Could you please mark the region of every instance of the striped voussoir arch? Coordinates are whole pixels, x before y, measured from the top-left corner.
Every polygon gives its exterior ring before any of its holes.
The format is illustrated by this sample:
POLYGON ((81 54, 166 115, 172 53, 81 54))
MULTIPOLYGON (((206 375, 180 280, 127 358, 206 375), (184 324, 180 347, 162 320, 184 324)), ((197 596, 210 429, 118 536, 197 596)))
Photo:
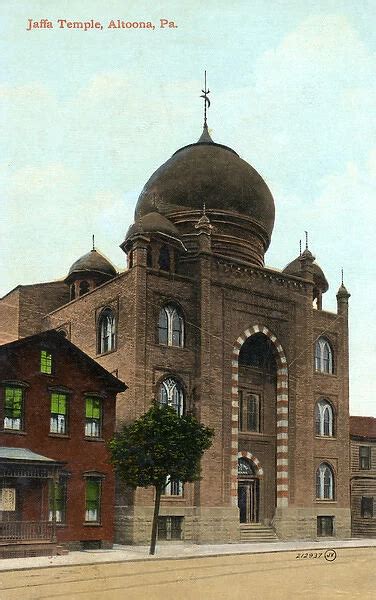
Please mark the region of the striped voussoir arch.
POLYGON ((240 451, 242 452, 238 452, 238 460, 241 458, 245 458, 252 462, 255 465, 256 469, 256 473, 257 477, 262 478, 263 478, 264 472, 262 467, 258 459, 248 451, 240 451))
POLYGON ((237 507, 238 482, 238 374, 239 368, 238 363, 239 353, 242 346, 249 337, 257 333, 261 333, 268 337, 273 343, 276 349, 277 355, 277 394, 276 403, 277 425, 277 443, 276 447, 277 469, 277 507, 288 506, 288 371, 286 357, 282 347, 277 338, 268 328, 260 324, 256 324, 246 329, 242 335, 238 337, 233 347, 232 368, 232 433, 231 490, 232 505, 237 507))

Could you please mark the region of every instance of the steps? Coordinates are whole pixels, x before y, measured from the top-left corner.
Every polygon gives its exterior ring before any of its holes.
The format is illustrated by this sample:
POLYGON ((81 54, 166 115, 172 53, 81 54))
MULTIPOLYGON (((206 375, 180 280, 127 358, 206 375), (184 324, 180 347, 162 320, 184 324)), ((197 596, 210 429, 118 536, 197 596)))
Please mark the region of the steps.
POLYGON ((279 540, 273 528, 269 526, 259 523, 249 523, 247 524, 240 524, 240 542, 244 542, 250 543, 254 542, 258 543, 265 542, 274 542, 279 540))

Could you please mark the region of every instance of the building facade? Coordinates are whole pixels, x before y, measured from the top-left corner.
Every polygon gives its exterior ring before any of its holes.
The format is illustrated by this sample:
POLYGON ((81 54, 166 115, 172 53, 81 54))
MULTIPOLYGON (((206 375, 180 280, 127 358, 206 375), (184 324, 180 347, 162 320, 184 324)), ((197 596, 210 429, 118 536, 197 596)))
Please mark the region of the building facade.
POLYGON ((366 417, 350 416, 351 473, 351 497, 352 519, 352 535, 355 537, 376 537, 376 418, 366 417))
MULTIPOLYGON (((212 141, 206 125, 198 142, 180 149, 150 177, 140 195, 135 212, 135 220, 121 246, 127 256, 127 269, 119 275, 95 248, 72 266, 64 283, 70 300, 59 305, 61 287, 51 290, 52 310, 44 311, 43 302, 35 300, 34 327, 59 330, 106 369, 126 381, 130 388, 117 399, 117 423, 134 419, 146 411, 154 397, 175 406, 178 411, 192 411, 202 422, 215 429, 215 441, 202 460, 202 480, 183 486, 177 481, 168 484, 161 506, 160 537, 206 542, 238 541, 259 530, 264 537, 268 531, 282 538, 350 537, 348 362, 348 292, 342 284, 337 294, 337 313, 323 311, 322 298, 329 285, 308 247, 282 271, 264 267, 264 255, 270 243, 274 222, 274 199, 262 177, 232 149, 212 141)), ((118 485, 116 500, 116 528, 118 542, 145 543, 149 537, 153 506, 153 491, 146 489, 128 490, 118 485)), ((18 287, 0 305, 5 322, 11 322, 12 331, 3 331, 3 336, 15 335, 18 287), (13 307, 12 319, 5 304, 13 307)))
POLYGON ((32 553, 53 553, 57 545, 73 548, 112 546, 114 535, 113 511, 115 487, 113 470, 110 464, 106 444, 113 436, 115 428, 115 412, 116 394, 125 390, 126 386, 57 332, 48 331, 0 346, 0 555, 9 556, 32 553))

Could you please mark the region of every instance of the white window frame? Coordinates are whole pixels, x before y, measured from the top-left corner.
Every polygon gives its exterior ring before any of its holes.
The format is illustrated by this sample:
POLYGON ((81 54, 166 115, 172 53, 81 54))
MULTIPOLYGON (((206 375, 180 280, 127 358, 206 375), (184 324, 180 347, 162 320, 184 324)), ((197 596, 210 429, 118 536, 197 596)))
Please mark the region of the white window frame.
POLYGON ((175 409, 179 416, 182 416, 184 412, 184 394, 183 387, 179 381, 173 377, 167 377, 160 382, 158 393, 158 400, 160 404, 167 404, 175 409))
POLYGON ((115 350, 116 344, 116 320, 114 312, 109 308, 102 310, 99 318, 98 327, 98 331, 99 341, 98 346, 99 354, 104 354, 111 351, 115 350))
POLYGON ((183 495, 183 482, 179 480, 175 479, 173 479, 169 476, 167 476, 166 480, 166 484, 164 489, 163 491, 163 495, 165 496, 182 497, 183 495))
POLYGON ((315 419, 316 435, 326 437, 334 437, 334 413, 333 408, 330 402, 324 399, 322 399, 317 402, 315 412, 315 419), (328 414, 328 433, 325 432, 326 427, 325 418, 328 414))
POLYGON ((331 346, 327 339, 320 337, 316 340, 315 347, 315 368, 316 372, 328 374, 333 374, 333 351, 331 346), (329 354, 327 359, 325 355, 326 351, 329 354), (328 364, 326 367, 326 361, 328 364))
POLYGON ((176 306, 172 304, 169 304, 162 307, 159 313, 158 324, 158 333, 160 328, 161 315, 164 310, 164 315, 167 319, 167 344, 160 341, 160 335, 159 338, 159 343, 165 345, 173 347, 184 347, 185 330, 184 323, 184 318, 180 309, 176 306), (175 330, 179 332, 179 337, 180 339, 178 344, 174 343, 174 334, 175 330), (174 329, 174 323, 177 319, 179 325, 179 329, 174 329))
POLYGON ((321 463, 318 468, 316 472, 316 500, 334 500, 334 473, 332 467, 327 463, 321 463), (329 474, 329 480, 327 484, 326 480, 326 475, 329 474), (329 488, 327 492, 327 487, 329 488))

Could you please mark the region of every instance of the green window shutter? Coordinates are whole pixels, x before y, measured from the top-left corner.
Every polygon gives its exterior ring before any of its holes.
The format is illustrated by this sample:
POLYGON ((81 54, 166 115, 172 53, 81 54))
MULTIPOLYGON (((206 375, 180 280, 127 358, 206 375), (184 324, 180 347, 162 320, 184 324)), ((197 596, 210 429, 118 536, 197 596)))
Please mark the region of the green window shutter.
POLYGON ((51 374, 52 372, 52 355, 48 351, 44 350, 41 351, 40 362, 40 368, 41 372, 47 374, 51 374))
POLYGON ((100 482, 98 480, 88 479, 87 482, 86 490, 87 500, 89 502, 97 502, 99 499, 100 486, 100 482))
POLYGON ((67 408, 66 396, 65 394, 53 393, 51 395, 51 413, 57 414, 66 415, 66 406, 67 408))
POLYGON ((96 398, 87 398, 86 401, 86 416, 87 418, 96 419, 100 419, 101 415, 101 400, 96 398))
POLYGON ((13 418, 17 418, 21 417, 22 409, 22 403, 23 393, 22 388, 8 387, 5 390, 5 412, 9 414, 11 413, 13 418))

